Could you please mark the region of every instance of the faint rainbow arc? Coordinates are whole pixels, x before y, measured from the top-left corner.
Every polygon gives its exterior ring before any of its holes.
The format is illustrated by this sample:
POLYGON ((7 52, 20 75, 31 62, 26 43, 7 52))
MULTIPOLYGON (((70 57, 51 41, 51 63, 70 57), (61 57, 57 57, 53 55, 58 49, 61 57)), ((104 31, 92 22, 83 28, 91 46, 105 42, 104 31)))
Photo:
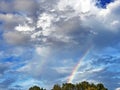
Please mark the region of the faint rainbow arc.
POLYGON ((88 49, 86 49, 84 53, 81 57, 77 65, 74 67, 72 72, 68 78, 68 79, 67 83, 71 83, 73 80, 76 74, 76 73, 80 67, 80 66, 82 62, 86 57, 89 53, 92 47, 91 45, 88 49))

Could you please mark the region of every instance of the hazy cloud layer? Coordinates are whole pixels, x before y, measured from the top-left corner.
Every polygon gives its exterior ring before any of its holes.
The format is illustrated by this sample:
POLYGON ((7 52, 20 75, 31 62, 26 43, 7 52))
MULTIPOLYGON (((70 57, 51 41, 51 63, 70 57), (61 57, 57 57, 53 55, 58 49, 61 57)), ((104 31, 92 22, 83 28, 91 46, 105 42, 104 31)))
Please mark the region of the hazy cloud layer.
POLYGON ((1 82, 0 88, 5 89, 11 88, 15 89, 17 87, 22 88, 23 90, 33 84, 44 86, 48 88, 51 84, 58 83, 66 82, 74 67, 78 62, 80 57, 85 54, 88 49, 92 52, 87 56, 91 56, 82 61, 80 69, 76 72, 76 76, 72 82, 77 82, 83 80, 88 80, 94 82, 103 82, 108 88, 110 85, 110 90, 114 90, 115 88, 119 88, 120 79, 119 78, 120 71, 118 70, 119 66, 119 57, 120 37, 120 12, 119 14, 120 8, 120 0, 116 0, 113 2, 109 3, 103 8, 99 6, 95 6, 99 3, 97 0, 76 0, 72 1, 68 0, 28 0, 1 0, 0 3, 0 59, 1 63, 0 64, 0 76, 1 82), (14 80, 12 77, 18 73, 14 80), (6 74, 11 75, 8 79, 6 74), (21 81, 21 76, 24 76, 21 81), (111 83, 107 82, 110 81, 111 83))

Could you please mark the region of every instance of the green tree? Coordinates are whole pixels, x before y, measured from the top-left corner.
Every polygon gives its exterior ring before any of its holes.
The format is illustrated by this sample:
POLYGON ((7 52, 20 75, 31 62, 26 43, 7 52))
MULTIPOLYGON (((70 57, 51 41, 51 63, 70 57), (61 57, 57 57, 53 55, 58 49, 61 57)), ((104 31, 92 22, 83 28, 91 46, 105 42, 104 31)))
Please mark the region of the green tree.
POLYGON ((57 85, 54 85, 52 90, 62 90, 60 86, 61 85, 55 84, 57 85))
POLYGON ((66 83, 62 85, 62 90, 75 90, 75 85, 71 83, 66 83))
MULTIPOLYGON (((107 87, 106 89, 102 83, 100 83, 96 85, 97 84, 86 82, 88 81, 84 81, 77 84, 67 83, 61 85, 61 86, 57 84, 55 84, 51 90, 108 90, 107 87)), ((32 86, 34 87, 29 88, 29 90, 46 90, 37 86, 32 86)))
POLYGON ((81 81, 82 88, 83 90, 87 90, 88 87, 90 87, 90 85, 87 81, 83 81, 82 83, 81 81))
POLYGON ((77 84, 75 86, 76 89, 74 90, 83 90, 83 88, 81 84, 81 83, 77 84))
POLYGON ((29 90, 46 90, 37 86, 32 86, 34 87, 30 87, 29 90))
POLYGON ((106 89, 102 83, 98 83, 100 84, 97 84, 97 90, 107 90, 107 87, 106 89))

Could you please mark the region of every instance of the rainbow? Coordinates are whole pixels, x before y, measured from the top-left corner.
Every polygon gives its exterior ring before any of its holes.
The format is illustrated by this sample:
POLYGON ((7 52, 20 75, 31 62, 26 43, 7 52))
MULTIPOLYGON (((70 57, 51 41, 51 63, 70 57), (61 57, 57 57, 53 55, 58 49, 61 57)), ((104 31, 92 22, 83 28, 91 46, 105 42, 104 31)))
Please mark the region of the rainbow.
POLYGON ((86 57, 90 51, 91 49, 91 45, 90 47, 86 49, 84 53, 81 57, 79 61, 75 67, 73 68, 72 72, 68 78, 67 84, 68 83, 72 83, 73 80, 77 72, 80 67, 82 62, 86 57))

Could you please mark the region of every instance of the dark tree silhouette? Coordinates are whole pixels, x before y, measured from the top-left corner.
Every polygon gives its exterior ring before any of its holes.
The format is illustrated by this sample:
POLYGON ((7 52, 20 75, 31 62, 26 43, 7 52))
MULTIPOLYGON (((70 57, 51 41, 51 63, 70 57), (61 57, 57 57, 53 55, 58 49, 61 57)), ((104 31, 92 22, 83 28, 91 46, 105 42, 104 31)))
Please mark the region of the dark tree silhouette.
MULTIPOLYGON (((88 81, 83 81, 83 82, 75 84, 69 83, 65 83, 61 85, 63 86, 61 86, 57 84, 55 84, 51 90, 108 90, 107 87, 106 89, 102 83, 100 83, 96 85, 97 84, 86 82, 88 81)), ((37 86, 35 86, 28 89, 31 90, 46 90, 37 86)), ((50 90, 50 89, 49 88, 49 90, 50 90)))
POLYGON ((107 90, 102 83, 98 83, 100 84, 97 84, 97 90, 107 90))
POLYGON ((37 86, 32 86, 34 87, 30 87, 29 90, 47 90, 42 88, 41 88, 37 86))
POLYGON ((54 85, 52 90, 62 90, 61 86, 57 84, 55 85, 54 85))

